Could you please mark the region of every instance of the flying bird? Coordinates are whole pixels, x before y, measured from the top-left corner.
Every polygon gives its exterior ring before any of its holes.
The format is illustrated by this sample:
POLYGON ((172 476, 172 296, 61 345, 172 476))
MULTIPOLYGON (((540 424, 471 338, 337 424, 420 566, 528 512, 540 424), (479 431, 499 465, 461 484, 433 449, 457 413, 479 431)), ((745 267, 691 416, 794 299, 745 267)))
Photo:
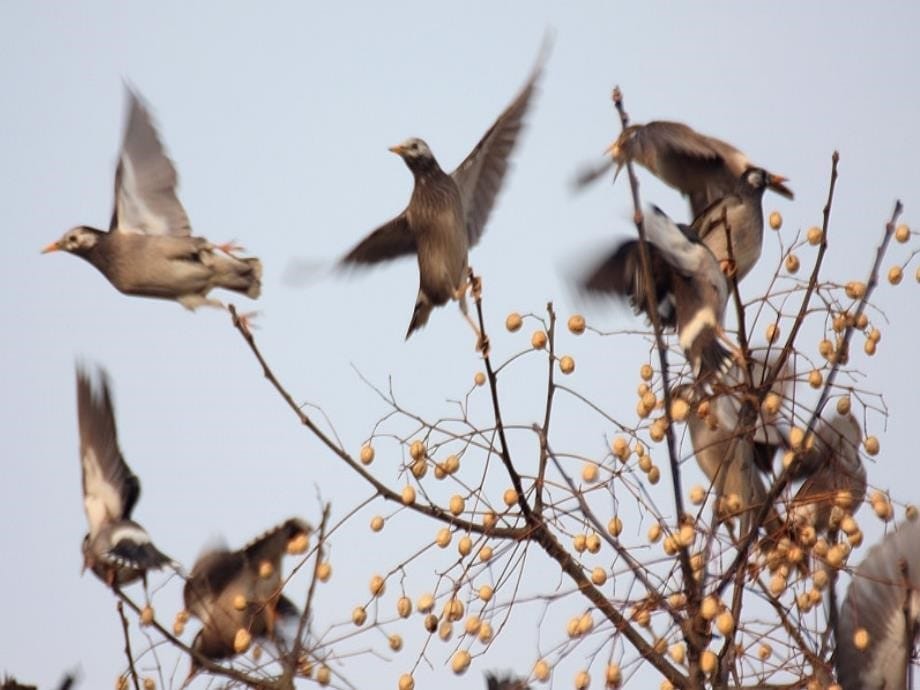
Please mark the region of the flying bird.
POLYGON ((871 548, 853 574, 845 599, 841 607, 835 636, 837 645, 835 655, 838 679, 844 690, 907 690, 910 664, 920 631, 920 521, 906 521, 871 548), (867 633, 867 646, 856 645, 856 633, 861 629, 867 633))
MULTIPOLYGON (((701 134, 681 122, 654 121, 643 125, 630 125, 623 130, 608 150, 611 159, 608 165, 580 176, 577 184, 581 186, 594 180, 615 164, 617 175, 628 160, 640 164, 664 182, 688 197, 693 218, 699 216, 710 204, 733 192, 736 180, 749 168, 758 167, 750 161, 746 155, 730 144, 714 137, 701 134)), ((794 193, 785 185, 786 177, 767 172, 767 187, 791 200, 794 193)))
POLYGON ((140 495, 140 482, 125 462, 118 444, 112 399, 107 375, 102 369, 98 373, 99 384, 94 386, 88 373, 78 366, 76 375, 78 415, 84 504, 89 530, 82 543, 84 568, 90 568, 103 582, 113 587, 121 587, 142 578, 146 586, 146 571, 167 566, 178 568, 177 564, 154 545, 145 529, 130 518, 140 495))
POLYGON ((413 254, 417 256, 419 272, 419 289, 406 337, 426 324, 433 308, 456 299, 464 316, 478 334, 478 329, 469 317, 465 295, 468 283, 468 252, 481 238, 509 168, 509 159, 518 141, 543 63, 542 55, 524 88, 488 130, 464 161, 450 174, 442 170, 429 147, 421 138, 410 138, 389 149, 402 158, 414 176, 414 187, 408 206, 395 217, 373 231, 340 259, 340 266, 369 265, 413 254))
MULTIPOLYGON (((312 530, 302 519, 291 518, 257 538, 242 548, 234 551, 224 548, 210 549, 198 558, 184 587, 184 602, 186 610, 202 622, 202 627, 193 640, 192 649, 206 658, 214 660, 229 658, 245 650, 246 645, 239 644, 238 632, 244 630, 246 639, 263 638, 274 639, 277 620, 299 617, 298 608, 282 594, 283 581, 280 568, 284 553, 300 553, 306 550, 306 539, 312 530)), ((194 657, 188 679, 197 673, 200 667, 194 657)))
POLYGON ((115 177, 115 201, 108 232, 84 225, 74 227, 55 242, 48 244, 41 252, 67 251, 93 264, 121 293, 173 300, 192 310, 202 305, 223 306, 220 301, 206 297, 211 289, 220 287, 242 293, 254 299, 260 295, 262 264, 257 258, 238 258, 232 253, 239 248, 231 243, 216 245, 201 237, 192 236, 188 217, 176 194, 177 172, 164 151, 148 112, 137 94, 128 89, 128 118, 115 177))
MULTIPOLYGON (((656 206, 650 206, 644 216, 643 226, 648 244, 659 318, 664 327, 676 328, 680 344, 686 355, 696 379, 731 366, 729 352, 718 341, 725 336, 721 327, 728 296, 728 284, 716 258, 707 246, 701 242, 693 228, 676 224, 656 206)), ((649 314, 652 309, 646 298, 638 241, 630 240, 621 244, 580 282, 582 289, 589 292, 613 294, 630 300, 635 310, 649 314)))

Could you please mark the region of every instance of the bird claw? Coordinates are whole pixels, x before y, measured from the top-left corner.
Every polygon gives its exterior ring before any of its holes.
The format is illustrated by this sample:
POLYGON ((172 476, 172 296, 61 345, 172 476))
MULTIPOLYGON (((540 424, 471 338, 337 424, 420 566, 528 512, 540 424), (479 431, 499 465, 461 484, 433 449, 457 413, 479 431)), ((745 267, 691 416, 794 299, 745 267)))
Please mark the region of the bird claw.
POLYGON ((234 258, 238 258, 236 254, 245 252, 245 248, 241 245, 237 244, 235 240, 231 240, 231 241, 215 245, 215 247, 224 253, 234 258))
POLYGON ((730 259, 722 259, 719 263, 721 269, 725 276, 729 278, 735 277, 737 273, 737 265, 735 261, 730 259))
POLYGON ((259 327, 252 322, 261 313, 258 311, 252 311, 241 314, 237 313, 234 320, 236 325, 247 335, 252 336, 252 330, 259 327))
POLYGON ((469 282, 471 295, 475 302, 481 300, 482 290, 482 281, 480 277, 475 275, 471 267, 469 270, 469 282))
POLYGON ((482 354, 483 358, 487 358, 490 353, 490 342, 488 337, 484 334, 480 333, 477 342, 476 346, 476 350, 482 354))

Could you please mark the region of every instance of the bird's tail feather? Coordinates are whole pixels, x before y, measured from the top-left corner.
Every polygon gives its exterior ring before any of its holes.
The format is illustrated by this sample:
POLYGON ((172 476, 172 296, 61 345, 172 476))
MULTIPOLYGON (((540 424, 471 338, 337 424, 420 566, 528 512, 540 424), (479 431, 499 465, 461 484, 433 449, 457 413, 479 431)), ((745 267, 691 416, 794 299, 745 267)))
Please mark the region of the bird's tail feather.
POLYGON ((420 292, 417 299, 409 326, 405 338, 407 339, 417 330, 422 327, 427 323, 432 310, 433 306, 424 294, 420 292))

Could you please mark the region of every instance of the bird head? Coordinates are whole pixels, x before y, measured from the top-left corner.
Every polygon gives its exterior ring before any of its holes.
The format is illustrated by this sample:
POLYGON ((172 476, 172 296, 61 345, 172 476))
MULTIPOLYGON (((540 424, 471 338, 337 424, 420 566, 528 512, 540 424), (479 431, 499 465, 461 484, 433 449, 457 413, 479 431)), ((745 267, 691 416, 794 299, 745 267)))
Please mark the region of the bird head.
POLYGON ((788 179, 781 175, 771 173, 761 168, 753 167, 748 167, 742 174, 742 180, 744 184, 755 190, 760 190, 768 188, 777 193, 789 199, 795 198, 793 192, 784 184, 788 179))
POLYGON ((426 142, 421 139, 413 137, 408 139, 397 145, 390 147, 389 150, 403 158, 406 164, 413 173, 418 173, 423 172, 437 166, 435 159, 431 151, 426 142))
POLYGON ((45 246, 41 251, 42 254, 57 251, 64 251, 79 255, 84 255, 88 253, 95 247, 98 242, 99 238, 103 233, 87 226, 77 226, 66 232, 60 239, 45 246))

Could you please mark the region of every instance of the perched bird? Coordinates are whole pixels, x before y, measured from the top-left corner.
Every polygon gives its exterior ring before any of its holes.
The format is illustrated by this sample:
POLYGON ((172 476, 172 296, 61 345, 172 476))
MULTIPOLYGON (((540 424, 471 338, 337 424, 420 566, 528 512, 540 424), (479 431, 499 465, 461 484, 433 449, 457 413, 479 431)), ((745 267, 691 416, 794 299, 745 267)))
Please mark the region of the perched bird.
POLYGON ((116 170, 114 207, 108 233, 90 226, 77 226, 43 249, 43 253, 61 250, 80 256, 94 266, 120 291, 126 294, 175 300, 190 310, 202 305, 223 306, 219 301, 206 297, 210 290, 219 287, 242 293, 254 299, 260 295, 262 264, 257 258, 237 258, 232 253, 236 248, 232 244, 214 245, 204 238, 192 236, 188 217, 176 195, 177 175, 173 164, 165 154, 148 112, 136 94, 128 89, 128 119, 119 160, 116 170))
MULTIPOLYGON (((235 552, 222 547, 210 550, 198 557, 184 588, 185 609, 202 622, 202 627, 193 640, 192 649, 206 658, 216 660, 232 657, 248 648, 248 640, 261 637, 274 639, 277 618, 296 618, 299 614, 297 607, 282 594, 281 560, 285 552, 297 553, 306 550, 306 538, 312 530, 304 521, 292 517, 235 552)), ((198 672, 199 666, 194 657, 189 679, 198 672)))
MULTIPOLYGON (((688 359, 695 377, 699 378, 730 365, 727 351, 717 340, 723 336, 722 323, 728 296, 728 284, 715 256, 698 238, 693 228, 676 224, 657 207, 650 206, 644 217, 643 225, 650 252, 650 259, 659 316, 664 327, 676 327, 680 344, 688 359)), ((581 283, 582 290, 598 293, 612 293, 621 297, 629 297, 636 311, 650 313, 651 308, 646 299, 638 241, 632 240, 620 244, 614 252, 588 273, 581 283)))
POLYGON ((871 548, 853 574, 845 599, 841 607, 836 632, 836 664, 839 684, 846 690, 907 690, 910 664, 920 631, 920 521, 906 521, 871 548), (856 633, 861 629, 867 633, 866 646, 856 645, 856 633))
POLYGON ((836 414, 830 422, 820 417, 815 426, 812 446, 800 452, 800 466, 807 477, 793 498, 788 511, 789 517, 796 528, 813 527, 817 533, 826 532, 830 527, 833 508, 840 505, 840 493, 846 491, 849 495, 847 512, 854 514, 859 508, 865 496, 867 487, 866 472, 860 457, 859 449, 862 438, 861 429, 853 414, 842 415, 836 414))
MULTIPOLYGON (((741 424, 742 411, 751 391, 743 380, 739 363, 722 375, 722 385, 714 385, 715 392, 706 395, 701 386, 685 384, 676 387, 672 393, 673 398, 689 403, 687 422, 693 452, 698 464, 712 485, 719 502, 719 514, 728 517, 739 516, 740 536, 742 539, 751 529, 753 519, 767 499, 767 488, 759 471, 763 455, 773 456, 779 440, 773 421, 759 414, 747 428, 741 424)), ((768 536, 781 534, 783 523, 777 511, 771 508, 762 526, 768 536)), ((778 378, 773 388, 783 388, 778 378)))
POLYGON ((414 177, 414 188, 408 206, 398 215, 369 234, 340 260, 340 266, 368 265, 416 253, 419 269, 419 290, 406 337, 426 324, 432 309, 453 299, 458 301, 462 312, 478 334, 478 330, 468 315, 465 297, 468 280, 468 251, 481 237, 509 167, 509 159, 517 143, 543 62, 542 56, 523 89, 489 129, 465 160, 450 174, 444 173, 424 140, 412 137, 389 149, 402 157, 414 177))
POLYGON ((76 377, 84 506, 90 530, 82 542, 84 569, 88 567, 109 586, 119 587, 143 578, 146 585, 146 572, 150 569, 160 569, 168 565, 177 569, 177 564, 157 549, 145 529, 130 518, 140 494, 140 482, 125 462, 118 445, 112 400, 106 372, 99 370, 99 385, 94 387, 87 372, 78 367, 76 377))
MULTIPOLYGON (((701 134, 681 122, 654 121, 643 125, 630 125, 623 130, 608 150, 617 174, 628 160, 640 164, 668 185, 677 189, 689 198, 693 218, 699 216, 709 205, 734 191, 736 180, 749 168, 757 167, 740 151, 733 146, 719 139, 701 134)), ((767 172, 766 183, 769 188, 787 198, 793 198, 793 192, 785 185, 786 177, 767 172)), ((590 182, 606 171, 601 170, 581 177, 579 184, 590 182)))

